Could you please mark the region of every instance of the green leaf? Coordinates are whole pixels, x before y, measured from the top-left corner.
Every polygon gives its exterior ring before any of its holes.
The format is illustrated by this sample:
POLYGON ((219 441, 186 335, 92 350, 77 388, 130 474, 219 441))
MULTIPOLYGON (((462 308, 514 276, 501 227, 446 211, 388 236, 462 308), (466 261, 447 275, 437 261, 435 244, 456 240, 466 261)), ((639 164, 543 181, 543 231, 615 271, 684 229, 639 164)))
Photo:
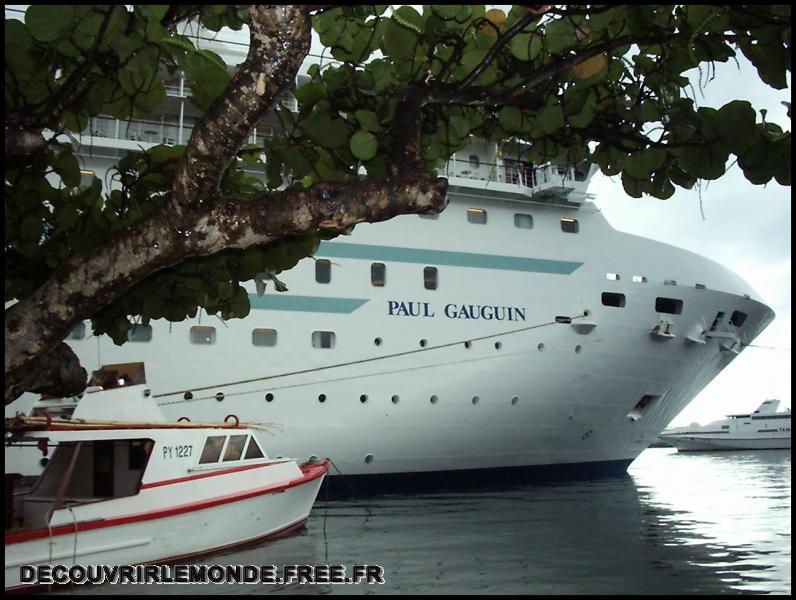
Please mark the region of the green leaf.
POLYGON ((160 22, 166 14, 170 5, 137 5, 138 7, 147 19, 154 21, 160 22))
POLYGON ((534 60, 539 54, 543 47, 541 37, 535 33, 528 34, 522 33, 513 37, 509 43, 509 47, 513 56, 522 61, 526 62, 534 60))
POLYGON ((594 90, 590 90, 581 109, 577 114, 569 116, 568 119, 569 124, 578 128, 583 128, 589 125, 596 115, 597 107, 598 103, 597 99, 597 95, 594 90))
POLYGON ((318 82, 309 82, 297 88, 294 93, 295 97, 302 106, 302 110, 306 107, 311 107, 318 101, 326 97, 326 86, 318 82))
POLYGON ((559 54, 568 48, 572 47, 576 41, 575 30, 570 20, 555 20, 546 27, 545 34, 548 50, 554 54, 559 54))
POLYGON ((5 59, 6 69, 11 71, 16 79, 21 82, 26 82, 34 77, 42 75, 42 65, 31 56, 30 51, 33 45, 33 40, 22 22, 15 20, 5 20, 5 59))
POLYGON ((385 54, 394 59, 400 60, 411 59, 418 43, 418 37, 416 33, 391 19, 387 21, 384 30, 382 48, 385 54))
POLYGON ((623 167, 624 172, 629 176, 636 179, 647 179, 652 173, 660 168, 665 163, 667 154, 665 150, 658 148, 650 148, 632 153, 624 162, 623 167))
POLYGON ((353 155, 358 159, 362 161, 366 161, 371 159, 375 156, 378 149, 378 142, 375 136, 371 133, 367 131, 358 131, 351 137, 350 144, 350 149, 353 155))
POLYGON ((52 166, 55 171, 62 179, 65 185, 69 187, 77 187, 80 182, 80 170, 77 158, 73 152, 67 150, 58 154, 54 161, 52 166))
POLYGON ((754 140, 756 136, 756 112, 749 102, 736 100, 728 103, 718 110, 716 116, 718 127, 731 151, 736 154, 742 154, 754 140))
POLYGON ((74 17, 74 6, 63 5, 31 5, 25 13, 25 23, 31 35, 36 39, 42 42, 51 42, 61 37, 66 37, 71 29, 72 22, 74 17))
POLYGON ((499 123, 502 128, 509 132, 518 132, 524 130, 524 119, 522 110, 513 106, 507 106, 500 111, 499 116, 499 123))
POLYGON ((373 111, 361 109, 355 112, 355 117, 362 129, 362 130, 372 132, 378 132, 383 129, 376 114, 373 111))
POLYGON ((715 144, 710 144, 703 147, 690 147, 685 149, 677 158, 680 167, 688 173, 698 178, 710 180, 720 178, 725 172, 725 168, 728 157, 728 153, 715 144))
POLYGON ((301 125, 303 130, 307 133, 314 142, 325 148, 332 149, 338 148, 348 141, 349 135, 349 130, 344 120, 331 117, 328 113, 322 112, 315 112, 303 121, 301 125))
POLYGON ((564 124, 564 113, 562 107, 557 104, 545 106, 538 112, 533 126, 544 135, 549 135, 555 133, 561 129, 564 124))
POLYGON ((29 242, 38 242, 40 239, 43 232, 43 221, 37 214, 32 213, 25 216, 22 220, 19 231, 20 239, 29 242))
POLYGON ((641 198, 644 192, 647 191, 647 182, 643 180, 634 178, 630 176, 625 172, 623 171, 621 179, 623 187, 626 193, 632 197, 637 198, 641 198))

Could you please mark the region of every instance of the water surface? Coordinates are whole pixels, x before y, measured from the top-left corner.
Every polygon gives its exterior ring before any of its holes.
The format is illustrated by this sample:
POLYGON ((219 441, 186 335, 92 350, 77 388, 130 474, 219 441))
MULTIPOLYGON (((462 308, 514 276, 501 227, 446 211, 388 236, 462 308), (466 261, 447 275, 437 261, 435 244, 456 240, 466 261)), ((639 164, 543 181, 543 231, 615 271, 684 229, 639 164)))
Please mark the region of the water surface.
POLYGON ((378 564, 384 567, 385 585, 106 585, 58 593, 227 594, 296 593, 308 594, 349 593, 448 593, 611 594, 764 593, 791 593, 791 463, 789 450, 678 454, 674 449, 649 449, 632 464, 626 476, 592 481, 527 484, 476 490, 381 495, 363 500, 318 501, 305 529, 293 536, 203 559, 206 564, 345 564, 378 564))

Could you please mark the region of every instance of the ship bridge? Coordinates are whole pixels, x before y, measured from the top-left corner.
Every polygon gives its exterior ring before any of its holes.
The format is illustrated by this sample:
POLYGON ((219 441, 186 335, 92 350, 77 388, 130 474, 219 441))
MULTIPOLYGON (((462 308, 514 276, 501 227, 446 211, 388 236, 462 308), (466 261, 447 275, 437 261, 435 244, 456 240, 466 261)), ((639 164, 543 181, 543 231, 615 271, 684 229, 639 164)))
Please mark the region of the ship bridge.
POLYGON ((448 178, 450 191, 459 196, 485 196, 493 199, 497 196, 517 201, 551 204, 578 209, 584 202, 592 200, 594 196, 586 191, 590 179, 599 168, 586 160, 574 165, 563 160, 556 160, 536 165, 518 157, 510 158, 504 155, 501 148, 493 143, 472 138, 466 147, 452 155, 444 167, 438 171, 440 175, 448 178))

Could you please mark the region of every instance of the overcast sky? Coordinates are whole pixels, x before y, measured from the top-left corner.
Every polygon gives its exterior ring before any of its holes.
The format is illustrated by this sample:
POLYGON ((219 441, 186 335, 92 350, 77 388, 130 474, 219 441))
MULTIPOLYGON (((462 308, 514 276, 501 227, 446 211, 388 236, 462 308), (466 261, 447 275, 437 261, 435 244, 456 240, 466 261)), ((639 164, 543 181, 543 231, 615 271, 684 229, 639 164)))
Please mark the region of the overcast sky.
MULTIPOLYGON (((776 350, 747 348, 707 386, 687 408, 673 421, 673 425, 686 425, 694 421, 704 424, 728 414, 754 411, 765 398, 779 398, 784 406, 791 407, 791 190, 773 181, 766 186, 756 186, 747 181, 736 166, 722 178, 703 185, 701 213, 699 191, 679 189, 672 198, 663 201, 648 197, 635 199, 625 195, 619 177, 609 178, 598 172, 588 190, 596 194, 596 203, 612 225, 617 229, 684 248, 719 262, 741 275, 776 313, 776 320, 752 343, 780 348, 776 350)), ((781 101, 790 101, 790 75, 788 90, 773 90, 760 81, 753 66, 740 56, 740 70, 734 62, 718 64, 716 77, 703 89, 704 97, 695 85, 697 105, 717 108, 734 99, 749 100, 756 109, 767 108, 766 121, 777 123, 790 132, 790 120, 781 101)))

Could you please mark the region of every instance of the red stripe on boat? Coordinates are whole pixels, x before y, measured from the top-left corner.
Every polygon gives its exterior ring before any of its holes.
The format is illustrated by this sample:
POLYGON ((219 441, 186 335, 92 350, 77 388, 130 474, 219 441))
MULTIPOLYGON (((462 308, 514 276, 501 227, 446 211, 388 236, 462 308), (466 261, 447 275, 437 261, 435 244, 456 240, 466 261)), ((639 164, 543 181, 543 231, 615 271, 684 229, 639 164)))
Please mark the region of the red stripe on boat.
POLYGON ((193 480, 227 474, 239 471, 243 471, 270 466, 287 462, 288 461, 277 461, 273 462, 251 465, 232 467, 190 475, 173 479, 159 481, 142 484, 140 489, 147 489, 162 486, 180 483, 193 480))
POLYGON ((282 484, 241 492, 230 494, 207 500, 180 505, 171 508, 161 509, 120 517, 79 522, 74 524, 56 526, 50 530, 46 528, 17 533, 5 534, 5 544, 21 543, 29 540, 73 533, 168 517, 188 512, 196 511, 257 496, 280 492, 312 481, 322 476, 328 471, 330 461, 324 461, 320 463, 300 466, 304 476, 282 484))

